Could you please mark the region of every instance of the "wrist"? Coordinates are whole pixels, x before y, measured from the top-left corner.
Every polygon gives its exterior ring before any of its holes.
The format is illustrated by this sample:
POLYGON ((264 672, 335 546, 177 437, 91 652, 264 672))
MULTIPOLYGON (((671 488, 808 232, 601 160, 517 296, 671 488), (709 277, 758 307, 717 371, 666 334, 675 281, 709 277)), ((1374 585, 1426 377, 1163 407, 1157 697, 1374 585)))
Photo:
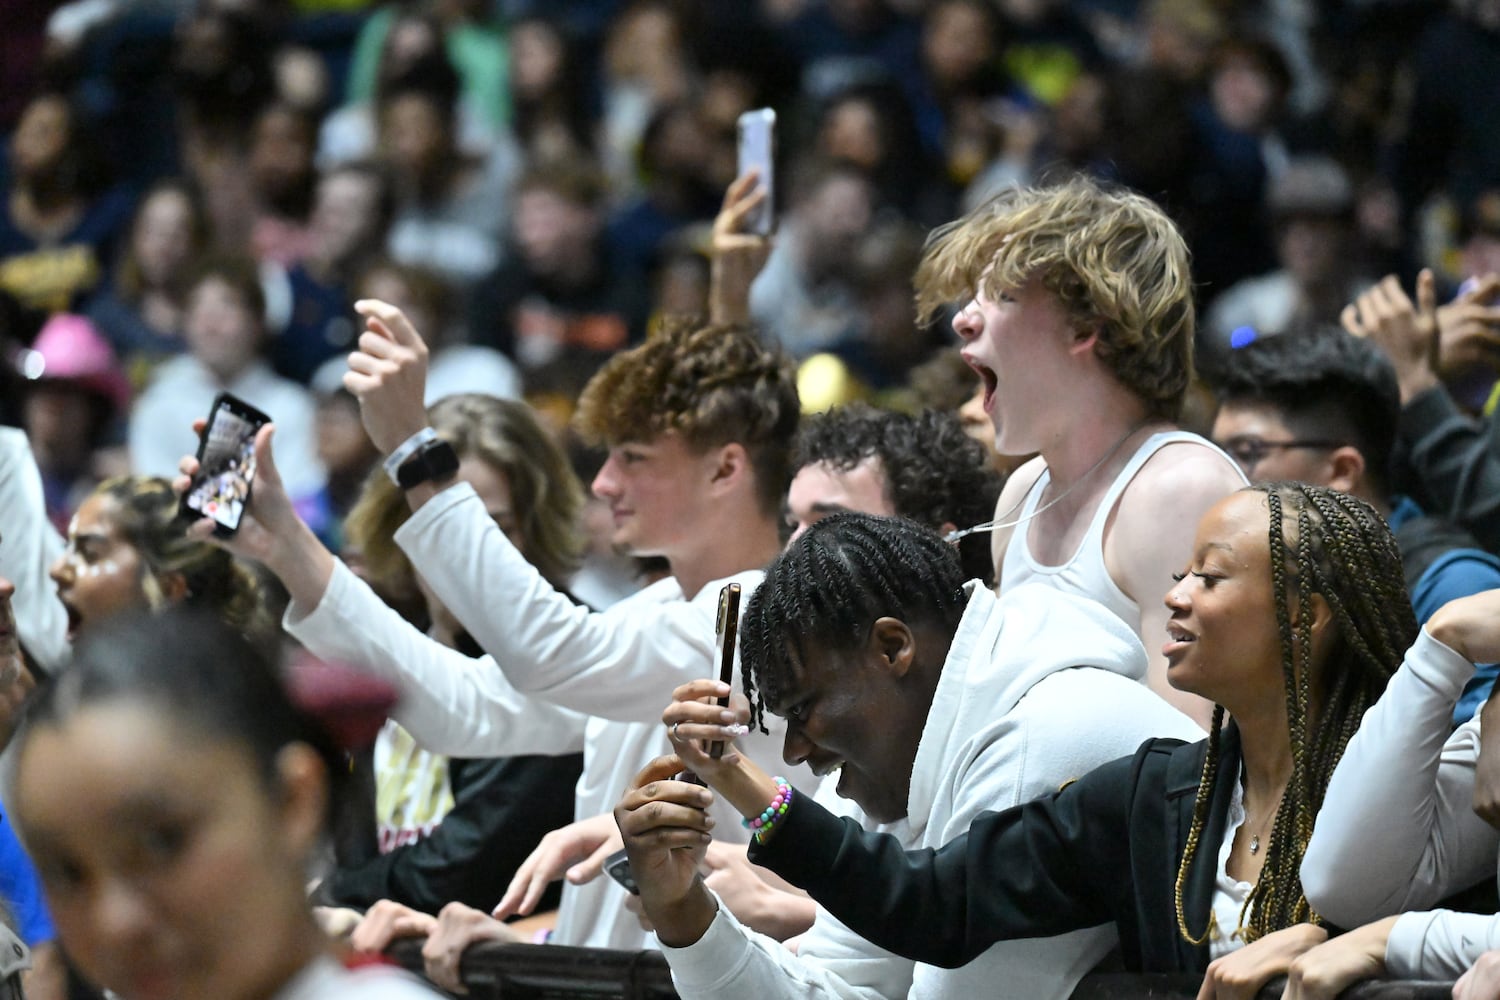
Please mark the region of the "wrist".
POLYGON ((1417 364, 1400 373, 1398 380, 1401 403, 1404 405, 1420 394, 1438 385, 1439 381, 1435 372, 1425 365, 1417 364))
POLYGON ((642 905, 651 921, 659 942, 667 947, 684 948, 697 943, 709 929, 718 910, 718 901, 704 886, 701 876, 696 876, 684 896, 672 901, 651 898, 643 885, 641 899, 642 905))

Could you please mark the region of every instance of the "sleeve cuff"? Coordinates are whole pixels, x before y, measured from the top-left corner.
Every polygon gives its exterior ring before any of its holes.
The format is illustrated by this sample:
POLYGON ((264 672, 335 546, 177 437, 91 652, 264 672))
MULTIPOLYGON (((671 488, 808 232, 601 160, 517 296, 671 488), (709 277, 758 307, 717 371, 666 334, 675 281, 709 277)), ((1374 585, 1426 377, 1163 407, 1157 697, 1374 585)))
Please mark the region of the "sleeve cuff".
POLYGON ((409 554, 418 537, 430 529, 450 510, 472 498, 478 499, 471 485, 459 479, 421 506, 393 535, 398 545, 409 554))
POLYGON ((672 969, 674 979, 681 990, 699 995, 728 989, 736 978, 754 946, 750 938, 750 932, 735 919, 720 899, 717 913, 706 932, 697 942, 682 948, 660 945, 672 969))
POLYGON ((1405 913, 1398 918, 1388 937, 1385 962, 1387 975, 1395 979, 1407 979, 1416 976, 1421 964, 1422 948, 1428 929, 1435 918, 1435 911, 1405 913))
POLYGON ((320 600, 316 606, 309 608, 291 601, 286 608, 282 620, 283 628, 296 637, 296 631, 307 631, 318 632, 334 625, 339 619, 344 596, 350 584, 352 572, 342 560, 335 558, 332 574, 320 600))

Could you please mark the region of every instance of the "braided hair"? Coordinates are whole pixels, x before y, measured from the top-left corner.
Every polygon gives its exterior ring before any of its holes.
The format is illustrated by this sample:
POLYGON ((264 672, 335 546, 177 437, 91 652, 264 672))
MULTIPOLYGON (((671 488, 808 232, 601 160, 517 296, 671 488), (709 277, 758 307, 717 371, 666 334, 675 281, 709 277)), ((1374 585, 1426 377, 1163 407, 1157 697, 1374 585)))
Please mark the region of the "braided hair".
MULTIPOLYGON (((1242 922, 1246 941, 1301 922, 1322 923, 1306 901, 1300 878, 1300 864, 1333 770, 1368 707, 1376 701, 1417 635, 1418 627, 1406 592, 1398 548, 1387 525, 1370 505, 1345 493, 1301 483, 1270 483, 1246 488, 1265 494, 1269 515, 1270 572, 1280 644, 1293 770, 1274 821, 1262 871, 1245 904, 1242 922), (1312 650, 1313 594, 1322 595, 1337 625, 1325 664, 1315 679, 1307 653, 1312 650), (1321 716, 1310 718, 1313 684, 1319 684, 1321 716)), ((1197 937, 1188 928, 1183 908, 1183 888, 1201 837, 1221 758, 1220 747, 1224 709, 1216 705, 1189 834, 1176 879, 1175 896, 1179 931, 1187 941, 1198 946, 1208 939, 1209 927, 1197 937)))
POLYGON ((864 644, 876 619, 889 616, 910 624, 941 626, 955 632, 967 604, 964 573, 957 552, 934 531, 907 519, 841 512, 814 523, 769 565, 764 580, 749 600, 740 625, 740 644, 745 693, 752 706, 751 724, 765 733, 766 704, 775 704, 791 684, 792 673, 809 648, 831 653, 847 652, 864 644))

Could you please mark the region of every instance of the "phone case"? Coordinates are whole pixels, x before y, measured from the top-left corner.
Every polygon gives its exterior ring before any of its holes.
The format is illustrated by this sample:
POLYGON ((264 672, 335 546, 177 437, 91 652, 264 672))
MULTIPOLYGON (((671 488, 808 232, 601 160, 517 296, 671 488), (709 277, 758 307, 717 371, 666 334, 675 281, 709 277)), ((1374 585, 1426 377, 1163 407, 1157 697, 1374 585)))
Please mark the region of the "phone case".
POLYGON ((741 177, 751 169, 758 171, 760 186, 766 191, 766 198, 747 220, 747 231, 757 235, 768 236, 773 232, 775 224, 774 202, 775 194, 775 136, 776 114, 773 109, 765 108, 746 112, 738 118, 738 173, 741 177))
POLYGON ((255 470, 253 442, 260 428, 271 421, 269 415, 230 393, 222 392, 215 398, 200 438, 197 453, 200 470, 181 499, 180 508, 186 518, 195 521, 207 516, 214 521, 214 535, 230 538, 237 530, 245 507, 248 503, 255 470), (236 419, 244 426, 234 431, 232 442, 220 441, 220 445, 229 444, 230 450, 224 470, 210 469, 210 448, 214 445, 223 413, 236 419))

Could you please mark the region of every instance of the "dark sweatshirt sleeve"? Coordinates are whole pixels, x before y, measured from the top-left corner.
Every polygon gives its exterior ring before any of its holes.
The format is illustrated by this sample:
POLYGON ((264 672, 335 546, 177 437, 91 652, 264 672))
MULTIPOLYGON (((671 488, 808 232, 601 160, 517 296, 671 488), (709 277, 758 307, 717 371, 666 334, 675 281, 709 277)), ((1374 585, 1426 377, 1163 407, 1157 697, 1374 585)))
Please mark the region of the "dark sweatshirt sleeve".
POLYGON ((1113 921, 1118 882, 1129 876, 1127 805, 1135 781, 1132 757, 1104 765, 1055 794, 1002 812, 985 812, 976 817, 968 832, 938 849, 905 851, 894 836, 865 831, 854 820, 836 818, 810 799, 798 795, 768 845, 752 845, 749 858, 809 892, 814 899, 863 938, 906 959, 947 968, 962 966, 998 941, 1058 934, 1113 921))
POLYGON ((326 896, 340 904, 364 908, 385 897, 434 915, 444 905, 453 900, 487 911, 500 900, 515 871, 546 833, 572 821, 575 786, 581 771, 581 754, 556 757, 527 756, 481 760, 450 760, 454 807, 430 835, 359 865, 335 870, 324 887, 326 896))
POLYGON ((1434 513, 1468 529, 1486 550, 1500 551, 1500 429, 1493 419, 1480 424, 1461 412, 1443 387, 1436 387, 1416 396, 1401 409, 1399 435, 1410 471, 1418 480, 1418 491, 1434 513))

